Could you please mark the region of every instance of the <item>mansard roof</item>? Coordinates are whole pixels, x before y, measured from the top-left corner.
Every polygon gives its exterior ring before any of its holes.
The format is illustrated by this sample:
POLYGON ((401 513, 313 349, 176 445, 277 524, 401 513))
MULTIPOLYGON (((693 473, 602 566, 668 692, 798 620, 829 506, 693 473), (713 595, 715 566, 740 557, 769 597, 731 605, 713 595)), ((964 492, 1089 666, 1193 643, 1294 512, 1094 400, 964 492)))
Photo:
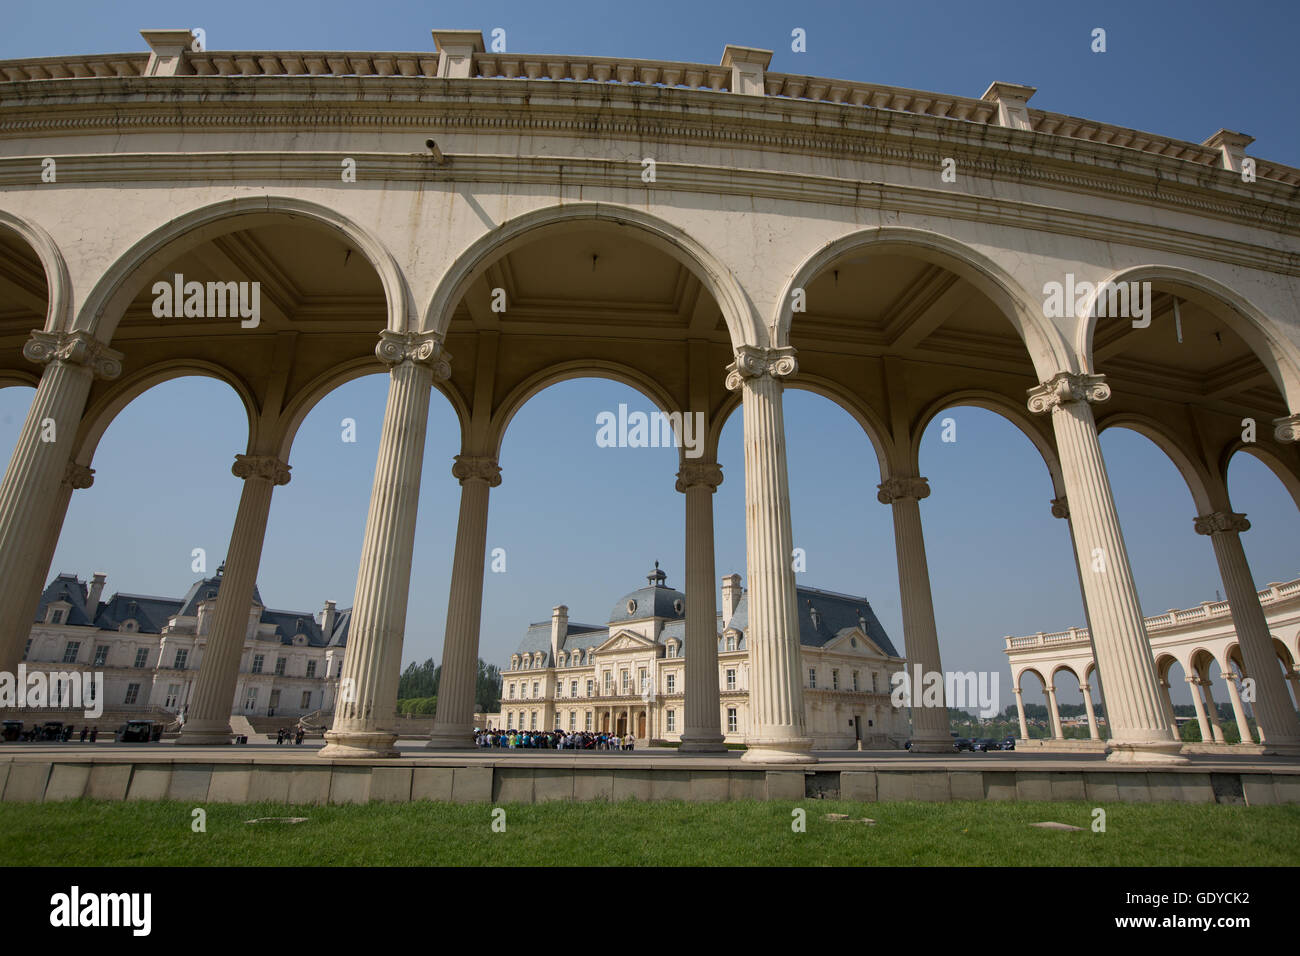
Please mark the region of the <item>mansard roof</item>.
POLYGON ((85 584, 72 574, 61 573, 54 578, 42 593, 38 607, 36 621, 45 621, 48 605, 62 600, 71 605, 66 623, 74 625, 89 626, 96 609, 87 609, 85 605, 88 597, 88 592, 85 584))
POLYGON ((170 618, 178 613, 182 604, 181 600, 153 596, 124 593, 116 593, 103 605, 94 623, 101 630, 117 630, 126 620, 136 620, 138 632, 159 634, 170 618))
MULTIPOLYGON (((866 598, 797 585, 796 590, 800 642, 803 646, 822 647, 839 636, 855 628, 859 629, 888 656, 897 658, 901 657, 888 637, 866 598)), ((738 604, 728 626, 745 634, 748 626, 748 589, 738 604)))

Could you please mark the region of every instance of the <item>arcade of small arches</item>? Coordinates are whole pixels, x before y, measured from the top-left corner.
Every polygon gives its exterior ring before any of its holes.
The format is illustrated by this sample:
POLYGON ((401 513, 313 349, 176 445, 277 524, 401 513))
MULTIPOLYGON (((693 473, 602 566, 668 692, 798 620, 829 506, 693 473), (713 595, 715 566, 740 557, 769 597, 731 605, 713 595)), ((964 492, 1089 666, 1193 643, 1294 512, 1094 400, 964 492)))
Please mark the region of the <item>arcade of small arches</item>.
MULTIPOLYGON (((1273 250, 1295 230, 1266 216, 1244 223, 1188 207, 1264 202, 1240 191, 1241 142, 1218 137, 1219 167, 1128 149, 1124 160, 1162 183, 1158 192, 1085 180, 1017 186, 1026 164, 975 166, 965 190, 982 197, 972 217, 961 194, 935 195, 911 183, 919 158, 861 160, 840 140, 806 139, 803 151, 664 141, 666 184, 648 193, 587 166, 557 173, 549 153, 617 156, 627 143, 663 135, 628 119, 630 132, 576 122, 649 101, 637 83, 569 84, 571 126, 542 117, 547 80, 456 72, 483 52, 460 34, 440 33, 439 85, 421 98, 419 121, 437 127, 446 170, 384 146, 393 130, 361 128, 348 148, 378 154, 383 175, 355 190, 274 175, 218 132, 203 142, 224 155, 219 168, 154 110, 161 90, 192 98, 231 76, 181 75, 163 64, 167 30, 146 33, 155 52, 140 75, 106 86, 101 77, 5 63, 12 123, 66 96, 68 117, 24 134, 2 124, 0 165, 0 383, 37 388, 0 489, 0 670, 16 668, 73 491, 91 485, 96 445, 115 416, 149 387, 184 374, 226 381, 246 407, 250 438, 231 469, 243 483, 210 634, 182 742, 228 744, 231 699, 274 489, 290 483, 293 440, 308 412, 333 389, 364 374, 387 374, 388 390, 339 701, 324 758, 395 756, 395 708, 426 427, 435 390, 460 421, 460 452, 450 466, 461 488, 433 747, 471 746, 490 490, 503 482, 499 450, 512 417, 532 395, 561 380, 599 376, 633 386, 666 414, 701 414, 708 427, 703 456, 681 459, 674 486, 684 495, 686 644, 683 750, 720 750, 712 495, 723 479, 716 448, 727 418, 742 409, 752 683, 748 761, 812 763, 803 714, 783 411, 784 389, 805 388, 840 404, 862 427, 881 465, 875 497, 893 512, 906 658, 926 671, 942 671, 919 503, 932 493, 918 466, 921 435, 943 409, 970 404, 1007 416, 1040 450, 1052 485, 1051 513, 1069 522, 1097 665, 1109 690, 1110 760, 1159 762, 1182 759, 1100 451, 1099 429, 1129 426, 1157 441, 1183 473, 1221 570, 1242 664, 1257 680, 1256 714, 1273 752, 1300 753, 1300 732, 1239 536, 1249 525, 1227 496, 1227 464, 1240 451, 1260 457, 1300 502, 1300 354, 1294 264, 1273 250), (1063 271, 1102 280, 1152 282, 1154 322, 1147 330, 1093 314, 1049 320, 1033 290, 1063 271), (261 283, 263 314, 256 329, 228 319, 153 316, 151 286, 174 275, 261 283), (789 193, 789 182, 814 182, 815 151, 831 151, 850 179, 885 179, 899 209, 881 214, 828 191, 813 200, 789 193), (77 118, 117 107, 135 117, 118 150, 146 157, 124 177, 74 131, 77 118), (490 134, 457 126, 465 96, 519 96, 520 124, 490 134), (1080 223, 1087 192, 1125 208, 1125 244, 1080 223), (28 155, 54 155, 77 174, 55 188, 20 178, 28 155), (1027 229, 1024 216, 1047 203, 1058 215, 1027 229), (1242 442, 1243 418, 1259 423, 1258 441, 1242 442), (160 182, 168 187, 163 205, 141 198, 160 182), (757 170, 781 167, 782 191, 757 170)), ((910 124, 970 149, 1037 151, 1045 165, 1072 153, 1123 149, 1030 133, 1007 85, 993 85, 982 121, 1002 128, 991 145, 980 122, 902 112, 886 125, 869 108, 764 95, 762 51, 727 48, 732 89, 652 88, 661 99, 736 103, 735 123, 781 141, 794 114, 843 110, 848 137, 900 137, 910 124)), ((262 149, 335 160, 329 138, 352 125, 310 94, 338 92, 330 71, 309 76, 243 75, 248 102, 221 108, 262 149), (321 130, 292 136, 251 118, 262 98, 311 117, 321 130)), ((913 710, 914 750, 950 750, 946 709, 913 710)), ((395 109, 390 92, 419 78, 386 74, 347 84, 395 109)), ((1297 206, 1280 182, 1260 186, 1270 203, 1297 206)))
MULTIPOLYGON (((1144 623, 1150 638, 1163 703, 1170 721, 1176 723, 1172 693, 1176 665, 1187 685, 1203 743, 1219 745, 1227 744, 1212 685, 1216 678, 1224 684, 1239 737, 1237 748, 1258 751, 1248 720, 1247 705, 1253 703, 1253 682, 1245 665, 1229 602, 1217 601, 1146 617, 1144 623)), ((1009 657, 1022 739, 1030 739, 1023 703, 1026 678, 1037 679, 1046 698, 1051 742, 1065 740, 1058 704, 1058 684, 1061 674, 1072 675, 1083 697, 1090 740, 1101 741, 1093 696, 1096 667, 1087 627, 1074 627, 1064 631, 1005 638, 1005 652, 1009 657)), ((1256 593, 1264 612, 1273 650, 1272 670, 1280 673, 1289 688, 1288 704, 1294 710, 1300 698, 1300 598, 1300 579, 1274 583, 1256 593)), ((1268 727, 1261 721, 1256 729, 1266 745, 1268 727)))

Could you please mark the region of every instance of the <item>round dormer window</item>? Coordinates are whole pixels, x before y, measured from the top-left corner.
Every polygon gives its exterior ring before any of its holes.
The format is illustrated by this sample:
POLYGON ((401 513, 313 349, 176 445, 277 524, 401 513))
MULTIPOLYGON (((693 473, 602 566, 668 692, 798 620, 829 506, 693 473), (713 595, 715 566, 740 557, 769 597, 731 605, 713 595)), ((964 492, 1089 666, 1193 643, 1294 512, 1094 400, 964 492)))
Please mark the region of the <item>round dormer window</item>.
POLYGON ((635 599, 630 599, 627 603, 627 612, 630 614, 634 614, 637 608, 637 603, 635 599))
POLYGON ((684 601, 680 598, 675 600, 673 606, 676 613, 680 615, 684 613, 684 601))

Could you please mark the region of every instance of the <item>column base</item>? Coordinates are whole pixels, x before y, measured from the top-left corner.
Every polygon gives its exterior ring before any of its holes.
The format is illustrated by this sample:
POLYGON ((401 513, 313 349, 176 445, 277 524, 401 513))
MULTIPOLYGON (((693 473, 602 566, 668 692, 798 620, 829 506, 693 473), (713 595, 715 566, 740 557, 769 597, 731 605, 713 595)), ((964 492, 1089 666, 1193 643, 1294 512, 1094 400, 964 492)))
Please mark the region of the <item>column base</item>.
POLYGON ((1106 759, 1108 763, 1177 765, 1190 763, 1188 758, 1181 753, 1183 743, 1175 741, 1162 742, 1110 743, 1106 759))
POLYGON ((811 752, 811 738, 790 738, 779 740, 747 741, 747 749, 742 755, 741 762, 767 764, 813 764, 819 761, 811 752))
POLYGON ((360 759, 393 758, 402 756, 395 748, 397 735, 390 732, 363 732, 345 731, 341 732, 327 731, 324 736, 327 742, 326 746, 317 752, 317 756, 324 758, 343 759, 360 759))
POLYGON ((213 746, 232 745, 235 735, 228 721, 200 721, 190 720, 183 727, 174 744, 188 746, 213 746))
POLYGON ((678 752, 685 753, 712 753, 727 752, 723 735, 695 735, 688 737, 684 735, 678 748, 678 752))

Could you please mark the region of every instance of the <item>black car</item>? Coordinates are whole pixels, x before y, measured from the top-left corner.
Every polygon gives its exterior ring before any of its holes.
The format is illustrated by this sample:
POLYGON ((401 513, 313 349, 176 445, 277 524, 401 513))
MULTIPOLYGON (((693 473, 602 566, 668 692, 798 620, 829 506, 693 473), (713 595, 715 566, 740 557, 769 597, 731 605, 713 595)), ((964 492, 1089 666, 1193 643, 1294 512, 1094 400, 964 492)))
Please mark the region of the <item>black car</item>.
POLYGON ((980 738, 972 741, 972 751, 987 752, 999 751, 1001 747, 998 741, 990 738, 980 738))
POLYGON ((59 721, 47 721, 42 726, 40 730, 40 739, 44 741, 58 741, 62 739, 64 728, 63 722, 59 721))
POLYGON ((150 720, 131 720, 119 727, 114 738, 119 742, 148 742, 157 739, 154 735, 154 722, 150 720))
POLYGON ((1008 736, 1001 741, 1001 749, 1004 751, 1014 751, 1016 748, 1016 740, 1014 737, 1008 736))
POLYGON ((22 733, 23 727, 22 721, 14 720, 4 720, 0 726, 0 739, 7 741, 15 741, 19 740, 22 733))
POLYGON ((973 751, 973 745, 971 740, 967 738, 960 738, 960 737, 954 740, 954 751, 973 751))

